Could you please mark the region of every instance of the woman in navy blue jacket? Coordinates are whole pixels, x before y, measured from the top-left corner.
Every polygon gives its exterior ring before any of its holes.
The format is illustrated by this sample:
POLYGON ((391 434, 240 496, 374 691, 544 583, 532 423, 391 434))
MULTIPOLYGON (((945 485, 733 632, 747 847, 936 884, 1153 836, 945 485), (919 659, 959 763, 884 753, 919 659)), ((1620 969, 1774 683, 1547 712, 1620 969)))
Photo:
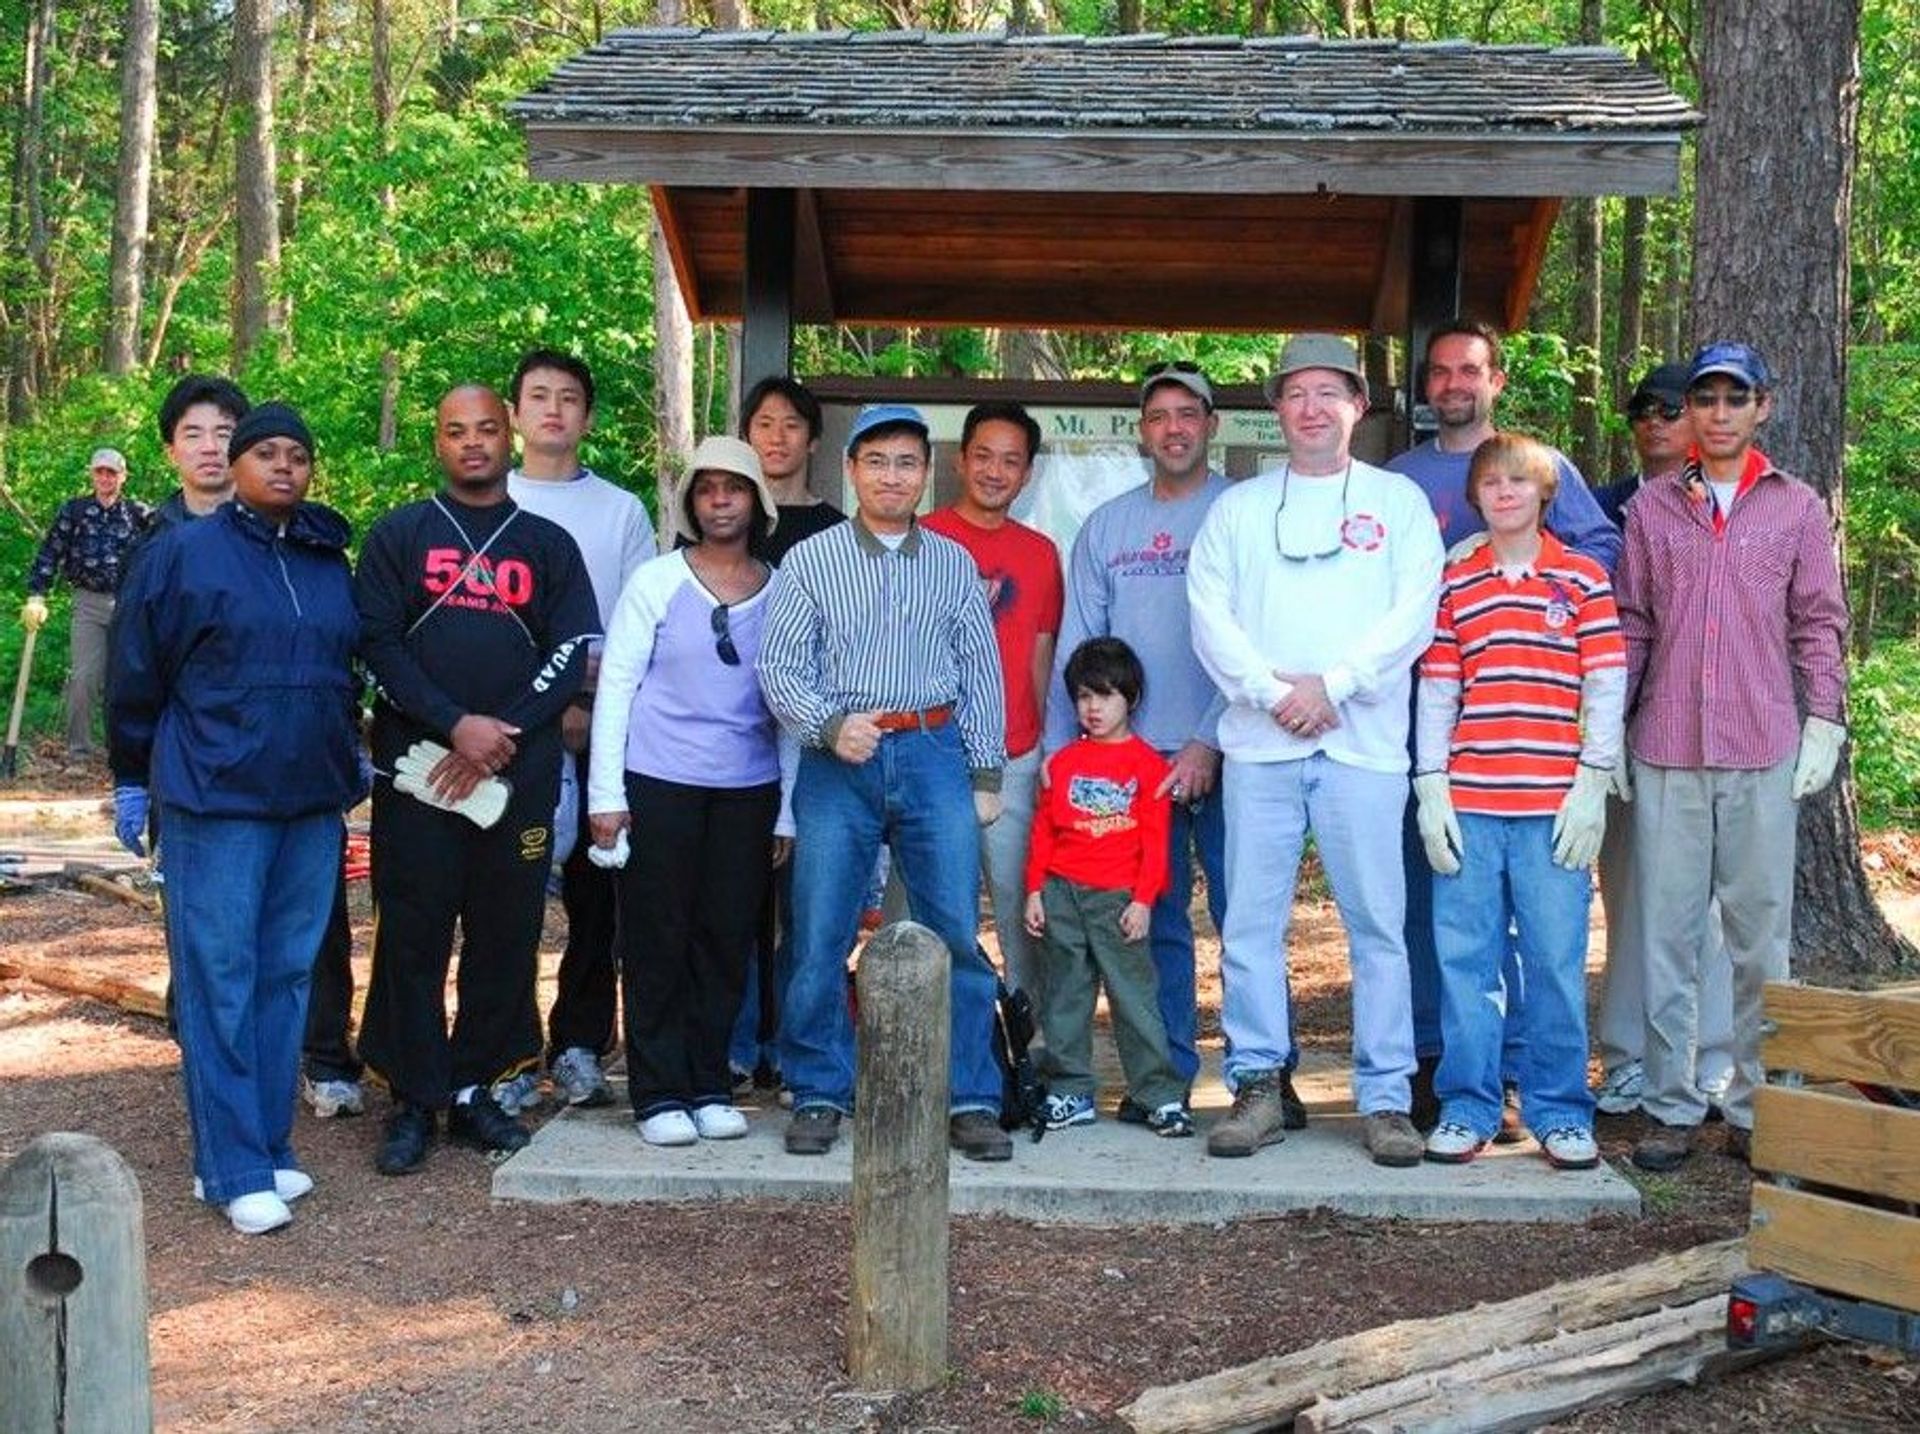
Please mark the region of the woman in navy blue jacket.
MULTIPOLYGON (((290 1221, 289 1202, 313 1188, 289 1144, 310 968, 329 914, 341 852, 341 813, 362 790, 352 658, 359 632, 345 551, 351 531, 338 513, 303 500, 311 479, 313 441, 297 412, 269 402, 241 419, 228 446, 236 497, 205 520, 170 530, 154 541, 121 594, 121 628, 110 696, 110 753, 122 817, 152 794, 168 882, 166 907, 198 1194, 223 1209, 241 1233, 262 1233, 290 1221)), ((138 836, 144 818, 121 823, 138 836)))

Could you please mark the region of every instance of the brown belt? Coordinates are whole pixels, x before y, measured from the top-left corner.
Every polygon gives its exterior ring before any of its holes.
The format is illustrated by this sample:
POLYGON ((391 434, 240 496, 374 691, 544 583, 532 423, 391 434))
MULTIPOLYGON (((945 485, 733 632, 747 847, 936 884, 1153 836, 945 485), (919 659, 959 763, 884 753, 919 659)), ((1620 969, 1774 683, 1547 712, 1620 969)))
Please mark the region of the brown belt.
POLYGON ((945 704, 922 711, 909 710, 878 712, 872 720, 882 732, 895 732, 917 729, 933 730, 946 725, 951 719, 953 711, 952 704, 945 704))

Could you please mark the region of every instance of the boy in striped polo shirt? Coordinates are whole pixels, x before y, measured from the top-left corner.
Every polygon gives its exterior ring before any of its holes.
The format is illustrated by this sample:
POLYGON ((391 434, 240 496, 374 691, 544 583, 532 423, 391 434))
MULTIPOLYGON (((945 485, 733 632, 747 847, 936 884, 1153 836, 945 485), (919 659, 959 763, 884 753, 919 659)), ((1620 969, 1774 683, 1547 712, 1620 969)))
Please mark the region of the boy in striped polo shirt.
POLYGON ((1592 864, 1604 833, 1605 803, 1621 742, 1626 655, 1607 574, 1595 561, 1568 550, 1542 523, 1558 483, 1552 452, 1532 439, 1501 433, 1475 449, 1466 496, 1487 521, 1490 543, 1445 568, 1434 642, 1421 664, 1416 717, 1418 827, 1432 868, 1434 924, 1441 975, 1442 1059, 1435 1079, 1442 1115, 1425 1148, 1429 1161, 1469 1162, 1500 1127, 1501 1055, 1505 992, 1500 972, 1510 925, 1516 928, 1527 988, 1520 1090, 1523 1116, 1556 1168, 1590 1168, 1598 1162, 1588 1088, 1584 974, 1592 864))

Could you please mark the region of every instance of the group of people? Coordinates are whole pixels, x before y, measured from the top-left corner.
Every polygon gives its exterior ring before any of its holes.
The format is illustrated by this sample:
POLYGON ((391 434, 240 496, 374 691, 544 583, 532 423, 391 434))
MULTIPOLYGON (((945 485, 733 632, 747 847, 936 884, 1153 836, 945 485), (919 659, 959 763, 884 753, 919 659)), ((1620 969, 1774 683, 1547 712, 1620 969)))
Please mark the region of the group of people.
POLYGON ((842 454, 850 517, 808 489, 823 413, 803 384, 774 377, 745 395, 739 437, 709 436, 670 493, 676 547, 662 556, 640 500, 579 463, 595 395, 586 365, 550 349, 526 354, 507 389, 454 388, 435 413, 441 491, 376 521, 349 570, 347 524, 306 497, 317 455, 299 414, 200 376, 175 386, 159 425, 181 483, 124 559, 106 666, 117 829, 134 848, 157 836, 199 1194, 247 1232, 276 1228, 311 1185, 290 1144, 300 1048, 316 1113, 358 1111, 363 1060, 393 1094, 375 1160, 390 1175, 418 1169, 440 1131, 483 1150, 519 1149, 543 1071, 566 1104, 604 1105, 619 1023, 638 1135, 656 1147, 744 1135, 738 1091, 775 1070, 791 1101, 786 1150, 829 1151, 854 1098, 847 966, 884 850, 904 909, 951 951, 950 1142, 970 1159, 1010 1159, 993 1046, 997 973, 975 936, 984 885, 1007 981, 1034 998, 1050 1128, 1098 1119, 1089 1035, 1104 986, 1127 1084, 1117 1117, 1165 1137, 1194 1134, 1188 1096, 1199 1067, 1191 903, 1196 859, 1222 943, 1222 1017, 1232 1109, 1206 1132, 1210 1155, 1247 1156, 1303 1126, 1285 944, 1298 866, 1311 833, 1346 931, 1353 973, 1353 1095, 1376 1163, 1459 1162, 1530 1127, 1554 1166, 1595 1164, 1583 970, 1593 861, 1609 904, 1601 1109, 1648 1112, 1635 1162, 1660 1170, 1684 1160, 1712 1103, 1744 1141, 1758 1069, 1759 987, 1787 968, 1796 801, 1826 783, 1841 752, 1844 602, 1825 508, 1754 447, 1773 382, 1752 348, 1718 343, 1649 375, 1628 403, 1642 473, 1595 496, 1561 454, 1492 423, 1504 377, 1496 335, 1462 323, 1431 336, 1422 380, 1439 432, 1383 469, 1353 457, 1368 379, 1347 339, 1295 335, 1265 387, 1287 448, 1280 468, 1232 483, 1210 466, 1215 394, 1195 364, 1157 364, 1140 378, 1139 438, 1149 477, 1087 516, 1063 568, 1051 539, 1010 517, 1042 447, 1040 426, 1015 402, 975 406, 957 446, 958 499, 922 519, 934 452, 925 416, 904 404, 863 408, 842 454), (341 816, 371 791, 375 943, 358 1051, 350 1048, 341 816), (570 922, 555 1004, 543 1023, 534 985, 545 896, 556 865, 570 922), (459 930, 458 1008, 449 1029, 443 991, 459 930), (372 680, 372 721, 360 741, 361 672, 372 680))

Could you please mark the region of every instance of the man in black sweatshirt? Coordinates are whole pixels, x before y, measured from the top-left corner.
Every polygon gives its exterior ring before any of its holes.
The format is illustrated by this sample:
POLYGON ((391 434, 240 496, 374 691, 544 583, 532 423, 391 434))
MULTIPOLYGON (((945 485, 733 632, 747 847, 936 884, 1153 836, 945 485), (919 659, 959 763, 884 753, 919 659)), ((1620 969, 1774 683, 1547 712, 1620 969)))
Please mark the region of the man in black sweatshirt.
POLYGON ((403 1174, 419 1167, 434 1136, 437 1109, 449 1106, 448 1135, 481 1149, 521 1149, 529 1134, 493 1101, 489 1085, 539 1061, 541 1049, 535 982, 560 761, 559 719, 584 678, 588 642, 602 631, 590 579, 573 538, 557 525, 518 508, 507 495, 511 435, 505 405, 491 389, 467 385, 448 392, 437 410, 435 451, 447 481, 442 493, 384 516, 367 534, 356 579, 363 657, 378 686, 370 745, 377 771, 370 844, 377 931, 359 1055, 386 1078, 395 1100, 375 1163, 383 1174, 403 1174), (433 803, 465 803, 497 778, 508 787, 504 811, 483 828, 469 815, 433 803), (423 740, 442 748, 417 797, 395 784, 410 749, 423 740), (449 1037, 443 992, 457 920, 462 934, 457 1013, 449 1037))

